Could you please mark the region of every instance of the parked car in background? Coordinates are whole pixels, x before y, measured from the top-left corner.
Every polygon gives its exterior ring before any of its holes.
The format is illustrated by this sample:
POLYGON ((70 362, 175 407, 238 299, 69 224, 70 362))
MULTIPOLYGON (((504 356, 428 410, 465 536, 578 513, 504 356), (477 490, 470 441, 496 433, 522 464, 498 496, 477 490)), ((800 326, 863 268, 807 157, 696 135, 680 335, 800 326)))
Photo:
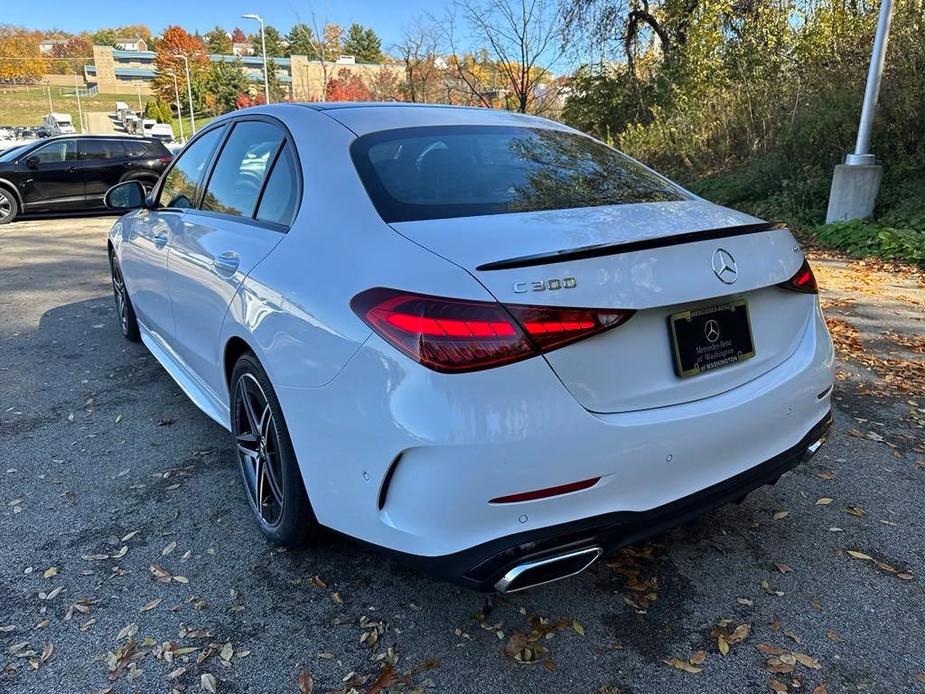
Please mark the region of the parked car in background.
POLYGON ((131 112, 127 114, 126 113, 123 123, 126 132, 130 134, 134 134, 137 132, 138 128, 139 119, 134 112, 131 112))
POLYGON ((105 136, 59 136, 15 147, 0 154, 0 224, 8 223, 21 214, 101 209, 105 192, 115 184, 129 180, 137 181, 147 190, 151 190, 173 156, 160 141, 131 137, 105 136))
POLYGON ((174 137, 172 128, 169 124, 157 123, 151 127, 148 134, 151 138, 159 140, 165 143, 169 143, 173 142, 174 137))
POLYGON ((153 119, 145 118, 140 121, 139 125, 136 129, 136 133, 143 136, 148 137, 150 136, 151 130, 157 123, 157 121, 153 119))
POLYGON ((273 542, 298 545, 326 526, 389 550, 392 555, 473 588, 510 592, 569 576, 619 548, 746 495, 817 453, 832 422, 833 351, 810 266, 789 229, 704 200, 612 148, 560 123, 506 111, 405 104, 281 104, 235 111, 208 124, 181 152, 149 197, 133 181, 114 187, 106 196, 113 208, 138 210, 117 220, 108 236, 112 281, 122 333, 144 343, 197 406, 229 431, 243 491, 259 528, 273 542))
POLYGON ((43 125, 51 135, 72 134, 76 133, 70 114, 66 113, 50 113, 43 118, 43 125))

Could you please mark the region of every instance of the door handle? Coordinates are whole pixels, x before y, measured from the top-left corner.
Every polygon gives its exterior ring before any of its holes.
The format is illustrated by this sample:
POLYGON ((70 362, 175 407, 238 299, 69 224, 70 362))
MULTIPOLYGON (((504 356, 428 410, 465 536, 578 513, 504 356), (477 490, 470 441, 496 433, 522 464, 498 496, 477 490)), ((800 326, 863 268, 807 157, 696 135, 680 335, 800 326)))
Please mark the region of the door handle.
POLYGON ((153 242, 155 246, 159 249, 163 248, 168 242, 168 238, 167 234, 163 232, 159 232, 153 236, 153 242))
POLYGON ((237 271, 240 261, 238 254, 232 251, 228 251, 212 258, 212 263, 213 267, 220 275, 227 276, 232 276, 237 271))

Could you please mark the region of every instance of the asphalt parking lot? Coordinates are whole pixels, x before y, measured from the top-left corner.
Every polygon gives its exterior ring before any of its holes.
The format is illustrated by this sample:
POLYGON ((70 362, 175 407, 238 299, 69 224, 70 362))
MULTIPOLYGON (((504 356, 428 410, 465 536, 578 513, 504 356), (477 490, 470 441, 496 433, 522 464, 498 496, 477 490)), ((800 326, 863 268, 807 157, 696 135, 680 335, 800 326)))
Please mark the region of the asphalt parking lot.
POLYGON ((264 692, 332 691, 549 692, 920 692, 925 690, 925 330, 925 289, 921 277, 892 268, 819 257, 815 265, 840 352, 835 434, 814 460, 745 500, 627 551, 575 578, 504 598, 479 595, 414 573, 337 535, 301 552, 282 552, 266 544, 252 520, 238 485, 228 434, 195 408, 141 345, 124 342, 119 333, 109 283, 104 240, 113 217, 21 221, 0 228, 0 596, 0 692, 171 691, 264 692))

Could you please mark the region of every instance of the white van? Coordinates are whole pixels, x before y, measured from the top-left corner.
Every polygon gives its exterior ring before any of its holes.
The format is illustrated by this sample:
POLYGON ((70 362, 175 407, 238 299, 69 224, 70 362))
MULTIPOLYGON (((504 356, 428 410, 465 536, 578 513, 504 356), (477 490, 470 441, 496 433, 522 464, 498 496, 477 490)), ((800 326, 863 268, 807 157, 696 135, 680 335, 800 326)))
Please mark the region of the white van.
POLYGON ((115 104, 115 112, 117 115, 121 115, 122 111, 129 109, 128 105, 124 102, 118 101, 115 104))
POLYGON ((141 120, 140 127, 136 128, 136 133, 145 137, 150 136, 151 129, 156 125, 157 125, 157 121, 154 119, 150 119, 146 118, 141 120))
POLYGON ((169 143, 173 141, 173 131, 170 125, 161 123, 157 123, 151 127, 149 131, 146 134, 153 138, 161 141, 165 143, 169 143))
POLYGON ((70 114, 64 113, 50 113, 44 117, 42 124, 51 135, 68 134, 74 134, 76 131, 73 125, 70 114))

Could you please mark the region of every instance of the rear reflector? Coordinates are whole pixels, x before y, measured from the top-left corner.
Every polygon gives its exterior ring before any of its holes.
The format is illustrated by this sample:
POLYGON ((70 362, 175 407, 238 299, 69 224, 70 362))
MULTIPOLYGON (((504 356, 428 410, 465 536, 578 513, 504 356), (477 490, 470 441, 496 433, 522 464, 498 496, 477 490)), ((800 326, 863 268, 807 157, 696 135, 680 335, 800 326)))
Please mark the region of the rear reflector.
POLYGON ((411 358, 433 370, 446 373, 467 372, 499 366, 538 355, 614 327, 626 321, 634 312, 625 310, 558 308, 514 305, 505 306, 497 302, 461 300, 417 294, 382 288, 375 288, 360 293, 351 300, 351 307, 374 331, 411 358))
POLYGON ((595 485, 602 478, 596 477, 590 479, 553 487, 494 498, 488 503, 513 503, 541 499, 587 489, 595 485))
POLYGON ((797 272, 787 281, 779 284, 780 287, 794 291, 811 294, 818 294, 818 286, 812 270, 807 260, 804 259, 803 263, 797 272))

